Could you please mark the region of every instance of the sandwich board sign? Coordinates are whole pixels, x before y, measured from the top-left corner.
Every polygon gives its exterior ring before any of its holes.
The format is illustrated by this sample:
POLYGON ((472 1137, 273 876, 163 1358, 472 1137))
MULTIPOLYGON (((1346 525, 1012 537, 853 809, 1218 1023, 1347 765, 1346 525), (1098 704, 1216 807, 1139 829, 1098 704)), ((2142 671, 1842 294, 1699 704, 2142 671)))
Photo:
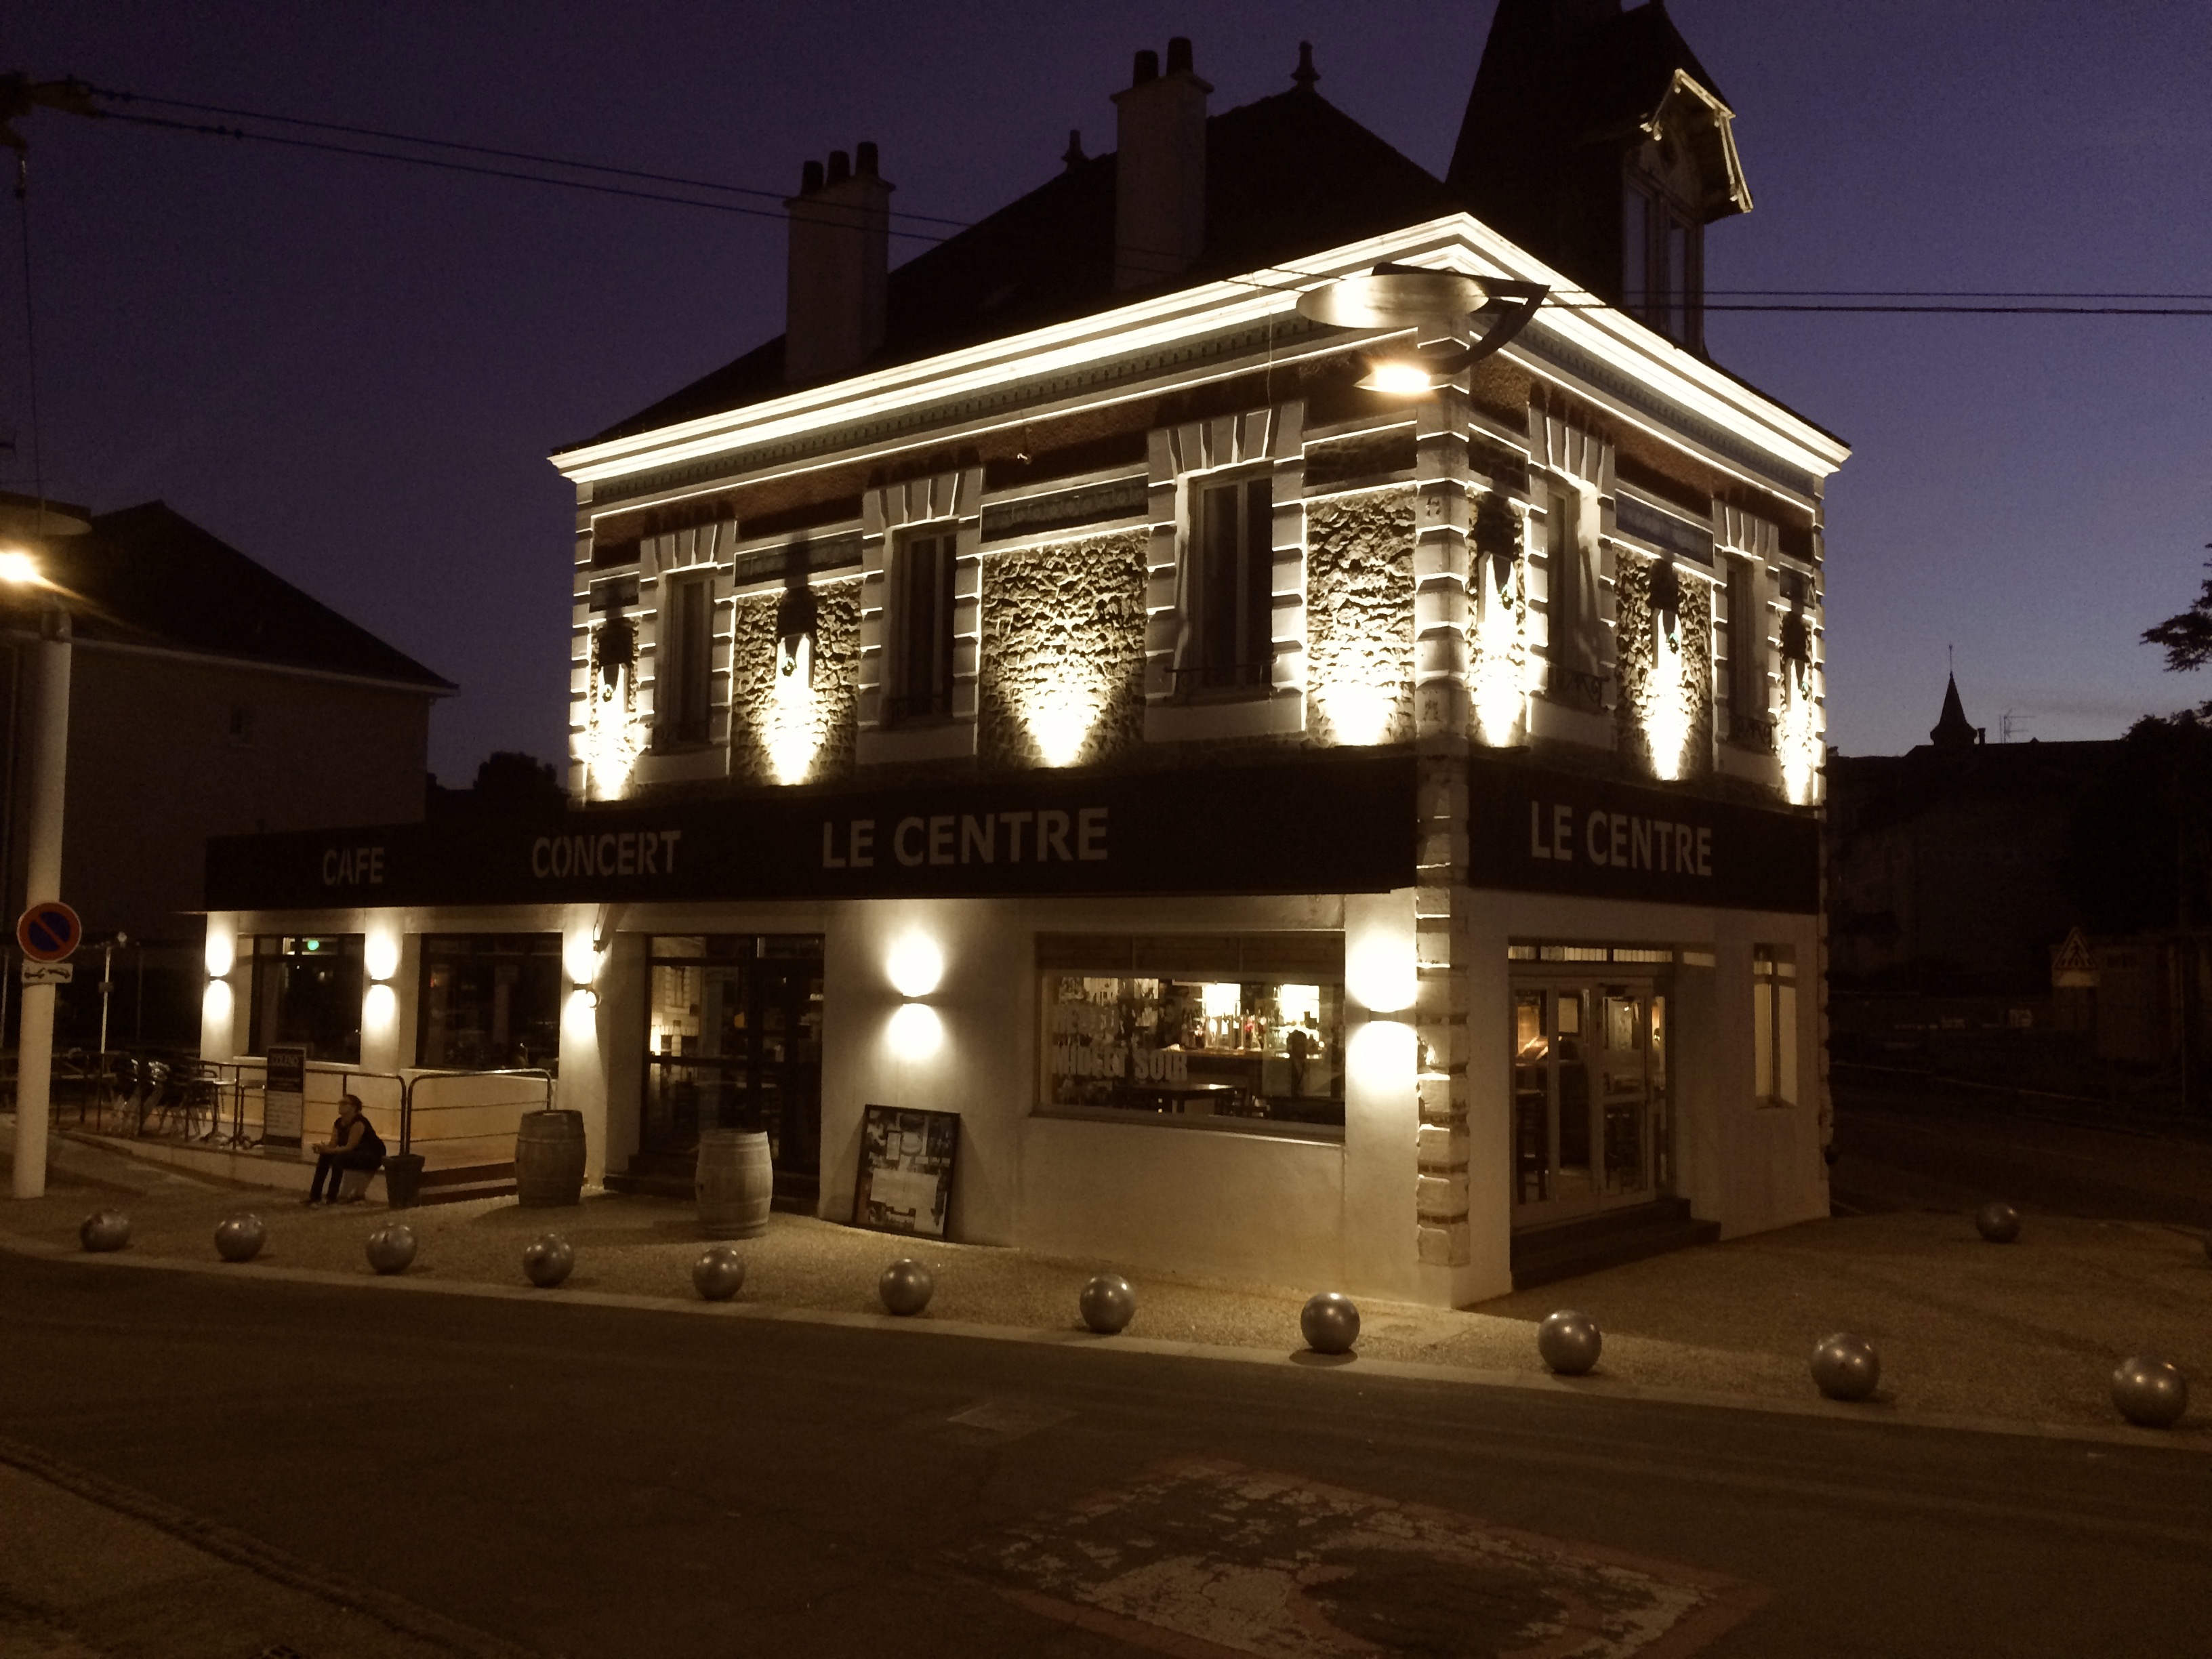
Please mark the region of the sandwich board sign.
POLYGON ((307 1050, 303 1046, 270 1045, 266 1052, 262 1143, 264 1146, 297 1148, 302 1145, 303 1138, 307 1050))

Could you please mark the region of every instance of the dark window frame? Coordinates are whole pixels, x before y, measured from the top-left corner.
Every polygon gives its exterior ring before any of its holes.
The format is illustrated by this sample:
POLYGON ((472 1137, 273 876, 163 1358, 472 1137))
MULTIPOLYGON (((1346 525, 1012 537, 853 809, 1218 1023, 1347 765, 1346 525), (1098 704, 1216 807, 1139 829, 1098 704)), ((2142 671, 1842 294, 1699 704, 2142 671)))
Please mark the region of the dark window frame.
POLYGON ((289 935, 253 935, 241 940, 241 954, 249 963, 246 1054, 264 1054, 270 1043, 306 1046, 310 1060, 357 1066, 361 1060, 362 1015, 368 982, 365 963, 365 935, 357 933, 289 935), (339 983, 320 996, 301 994, 295 1006, 289 975, 293 968, 321 969, 325 963, 339 983))
POLYGON ((655 735, 657 746, 696 746, 708 742, 713 713, 714 620, 714 577, 712 573, 682 571, 661 577, 654 668, 655 735))
POLYGON ((1271 692, 1275 647, 1273 630, 1275 550, 1271 473, 1194 481, 1189 495, 1189 521, 1184 551, 1182 640, 1175 671, 1176 694, 1185 698, 1260 696, 1271 692))
POLYGON ((885 672, 883 682, 881 724, 891 726, 946 720, 951 715, 956 660, 957 574, 959 559, 959 535, 953 523, 945 521, 902 532, 893 540, 888 572, 885 616, 885 672))
POLYGON ((1703 226, 1651 179, 1632 172, 1623 185, 1621 308, 1684 348, 1703 356, 1705 283, 1703 226))
MULTIPOLYGON (((558 1074, 561 1012, 566 989, 561 937, 557 933, 441 933, 421 935, 414 1065, 422 1069, 462 1071, 542 1069, 558 1074), (510 1012, 503 1044, 496 1017, 488 1017, 483 1038, 487 1045, 497 1044, 500 1052, 483 1054, 477 1063, 459 1063, 453 1054, 432 1054, 434 1001, 437 995, 436 976, 441 969, 465 971, 471 965, 489 964, 494 968, 510 961, 526 971, 517 975, 517 984, 526 983, 529 969, 538 969, 533 992, 550 991, 542 1014, 532 1015, 521 1024, 541 1035, 542 1043, 514 1036, 518 1023, 510 1012), (459 945, 495 948, 460 951, 447 948, 459 945), (518 1040, 526 1050, 520 1057, 512 1052, 518 1040), (527 948, 498 949, 501 945, 527 948)), ((467 1036, 466 1027, 455 1029, 449 1022, 441 1037, 447 1043, 467 1036)))

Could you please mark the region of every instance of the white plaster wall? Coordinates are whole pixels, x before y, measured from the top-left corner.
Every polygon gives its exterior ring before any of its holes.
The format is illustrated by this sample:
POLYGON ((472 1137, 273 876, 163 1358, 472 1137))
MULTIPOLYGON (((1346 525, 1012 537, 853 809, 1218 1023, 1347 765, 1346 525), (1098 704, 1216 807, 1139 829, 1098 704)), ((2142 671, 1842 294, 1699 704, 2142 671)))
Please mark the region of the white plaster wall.
MULTIPOLYGON (((1343 1267, 1344 1150, 1339 1144, 1235 1133, 1032 1116, 1024 1123, 1024 1171, 1019 1242, 1040 1253, 1196 1277, 1216 1277, 1314 1291, 1340 1287, 1343 1267)), ((1405 1211, 1411 1217, 1411 1157, 1407 1157, 1405 1211)))
POLYGON ((1467 890, 1456 906, 1467 917, 1465 985, 1469 1107, 1469 1261, 1464 1267, 1449 1270, 1449 1279, 1433 1299, 1462 1306, 1510 1292, 1512 1209, 1510 999, 1506 951, 1510 937, 1526 930, 1525 901, 1511 896, 1467 890))
POLYGON ((1413 889, 1385 895, 1349 896, 1344 900, 1346 957, 1346 1126, 1342 1154, 1343 1286, 1348 1292, 1412 1300, 1423 1296, 1418 1249, 1415 1190, 1419 1123, 1417 1046, 1413 1018, 1417 970, 1413 889))

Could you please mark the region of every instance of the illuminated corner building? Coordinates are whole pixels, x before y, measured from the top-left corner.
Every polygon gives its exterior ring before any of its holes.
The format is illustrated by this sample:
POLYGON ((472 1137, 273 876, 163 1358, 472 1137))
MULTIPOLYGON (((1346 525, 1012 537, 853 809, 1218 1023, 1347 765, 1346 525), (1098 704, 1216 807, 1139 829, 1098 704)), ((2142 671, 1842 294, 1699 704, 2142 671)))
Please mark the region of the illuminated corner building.
MULTIPOLYGON (((580 940, 595 1001, 563 1038, 562 1099, 590 1111, 594 1172, 683 1193, 702 1124, 765 1121, 787 1200, 848 1218, 869 1103, 960 1115, 953 1235, 1130 1264, 1465 1304, 1576 1259, 1823 1215, 1817 821, 1822 732, 1820 495, 1845 447, 1706 361, 1695 328, 1704 226, 1749 207, 1719 94, 1657 10, 1505 3, 1447 179, 1398 155, 1322 96, 1306 57, 1283 93, 1217 114, 1186 40, 1145 53, 1113 101, 1118 138, 974 227, 890 270, 890 185, 872 144, 808 165, 790 203, 787 332, 555 459, 576 490, 570 814, 459 859, 392 841, 391 894, 422 932, 461 912, 580 940), (1375 353, 1473 337, 1464 316, 1380 335, 1306 321, 1300 294, 1392 264, 1547 284, 1560 302, 1433 396, 1363 391, 1375 353), (1574 119, 1497 152, 1498 55, 1555 67, 1574 119), (1501 195, 1499 168, 1529 168, 1528 190, 1501 195)), ((224 927, 273 927, 323 843, 216 855, 224 927)))

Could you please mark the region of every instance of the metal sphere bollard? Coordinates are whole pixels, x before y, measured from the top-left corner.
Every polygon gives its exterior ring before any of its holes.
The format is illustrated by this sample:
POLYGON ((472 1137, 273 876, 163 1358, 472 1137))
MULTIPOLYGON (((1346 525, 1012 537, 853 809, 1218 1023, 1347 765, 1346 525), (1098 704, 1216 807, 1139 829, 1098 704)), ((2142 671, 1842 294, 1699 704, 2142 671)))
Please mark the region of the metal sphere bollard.
POLYGON ((1080 1292, 1079 1306, 1082 1318, 1090 1330, 1099 1334, 1115 1334, 1127 1327, 1136 1312, 1137 1300, 1133 1289, 1125 1277, 1103 1273, 1091 1279, 1080 1292))
POLYGON ((1998 1200, 1992 1200, 1983 1205, 1976 1214, 1975 1224, 1982 1238, 1993 1243, 2009 1243, 2017 1239, 2021 1230, 2021 1219, 2018 1211, 2011 1205, 1998 1200))
POLYGON ((1826 1337, 1815 1346, 1811 1358, 1811 1374, 1820 1392, 1829 1399, 1845 1401, 1862 1401, 1873 1395, 1879 1382, 1881 1364, 1873 1345, 1854 1333, 1840 1332, 1826 1337))
POLYGON ((122 1249, 129 1243, 132 1230, 131 1219, 122 1212, 112 1209, 102 1209, 86 1218, 80 1226, 80 1240, 82 1249, 88 1252, 110 1252, 122 1249))
POLYGON ((2186 1410, 2188 1395, 2186 1379, 2178 1367, 2154 1355, 2140 1355, 2124 1360, 2112 1374, 2110 1393, 2114 1406, 2127 1420, 2140 1426, 2166 1428, 2178 1421, 2186 1410))
POLYGON ((266 1241, 266 1227, 258 1216, 250 1212, 240 1212, 223 1220, 216 1230, 214 1240, 218 1254, 227 1261, 241 1262, 251 1261, 260 1251, 266 1241))
POLYGON ((878 1279, 878 1294, 885 1308, 894 1315, 903 1316, 915 1315, 925 1310, 933 1293, 933 1275, 926 1265, 911 1258, 899 1258, 885 1267, 878 1279))
POLYGON ((696 1290, 703 1299, 723 1302, 735 1296, 743 1285, 747 1270, 744 1256, 734 1245, 725 1243, 709 1246, 696 1261, 691 1275, 696 1290))
POLYGON ((1564 1310, 1552 1313, 1538 1326, 1537 1345, 1540 1357, 1552 1371, 1565 1376, 1583 1376, 1597 1364, 1602 1347, 1602 1334, 1595 1321, 1581 1311, 1564 1310))
POLYGON ((1360 1316, 1355 1304, 1341 1293, 1326 1292, 1315 1295, 1304 1305, 1300 1318, 1301 1332, 1310 1349, 1320 1353, 1335 1355, 1350 1352, 1357 1340, 1360 1328, 1360 1316))
POLYGON ((411 1263, 416 1255, 417 1243, 414 1231, 404 1223, 387 1223, 371 1233, 367 1243, 367 1254, 369 1263, 379 1275, 390 1275, 403 1273, 411 1263))
POLYGON ((574 1248, 561 1234, 547 1232, 525 1249, 523 1261, 525 1275, 538 1288, 556 1288, 571 1274, 574 1263, 574 1248))

